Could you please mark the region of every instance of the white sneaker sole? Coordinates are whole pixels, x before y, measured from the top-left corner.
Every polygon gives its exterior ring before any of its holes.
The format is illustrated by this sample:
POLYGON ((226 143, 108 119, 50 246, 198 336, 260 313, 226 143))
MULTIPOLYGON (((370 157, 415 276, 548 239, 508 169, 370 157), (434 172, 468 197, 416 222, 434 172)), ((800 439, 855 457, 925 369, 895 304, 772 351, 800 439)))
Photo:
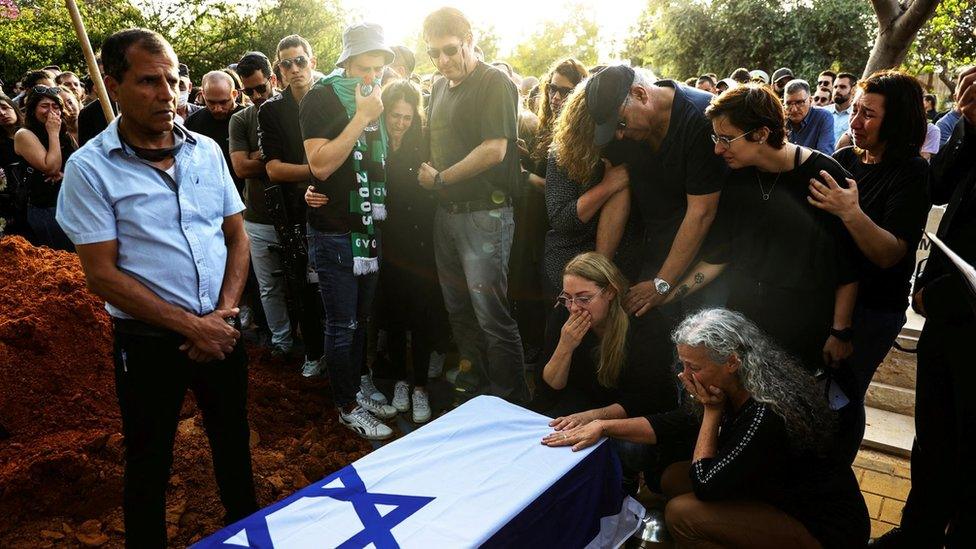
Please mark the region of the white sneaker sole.
POLYGON ((347 422, 340 417, 340 423, 361 437, 368 440, 384 440, 390 438, 395 434, 392 431, 387 434, 375 434, 369 433, 362 427, 355 423, 347 422))

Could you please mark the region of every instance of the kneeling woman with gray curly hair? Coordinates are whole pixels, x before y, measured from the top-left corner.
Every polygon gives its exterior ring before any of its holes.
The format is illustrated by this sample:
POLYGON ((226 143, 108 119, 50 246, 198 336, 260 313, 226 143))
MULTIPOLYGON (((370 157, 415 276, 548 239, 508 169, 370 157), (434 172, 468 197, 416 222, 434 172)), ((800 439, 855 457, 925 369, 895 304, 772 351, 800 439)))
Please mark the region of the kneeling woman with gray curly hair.
MULTIPOLYGON (((671 335, 683 368, 679 376, 701 421, 692 461, 675 463, 666 468, 660 485, 669 499, 665 513, 667 525, 678 547, 823 548, 860 547, 866 544, 870 528, 867 510, 850 466, 830 452, 834 418, 822 390, 810 374, 743 315, 722 308, 697 312, 684 320, 671 335)), ((568 435, 576 448, 595 443, 601 435, 654 444, 658 438, 645 418, 593 422, 568 435)))

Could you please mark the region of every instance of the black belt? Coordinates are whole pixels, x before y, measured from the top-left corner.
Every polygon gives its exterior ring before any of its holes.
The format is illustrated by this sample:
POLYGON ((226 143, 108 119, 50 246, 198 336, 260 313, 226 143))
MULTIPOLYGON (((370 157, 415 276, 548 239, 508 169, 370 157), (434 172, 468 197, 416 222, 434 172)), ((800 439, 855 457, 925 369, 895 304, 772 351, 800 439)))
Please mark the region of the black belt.
POLYGON ((510 200, 506 198, 503 202, 499 203, 489 200, 478 200, 462 202, 446 202, 439 205, 446 212, 452 214, 469 213, 473 212, 498 209, 511 206, 510 200))
POLYGON ((176 332, 163 328, 135 319, 130 319, 112 318, 114 328, 117 333, 136 336, 164 338, 180 338, 182 336, 176 332))

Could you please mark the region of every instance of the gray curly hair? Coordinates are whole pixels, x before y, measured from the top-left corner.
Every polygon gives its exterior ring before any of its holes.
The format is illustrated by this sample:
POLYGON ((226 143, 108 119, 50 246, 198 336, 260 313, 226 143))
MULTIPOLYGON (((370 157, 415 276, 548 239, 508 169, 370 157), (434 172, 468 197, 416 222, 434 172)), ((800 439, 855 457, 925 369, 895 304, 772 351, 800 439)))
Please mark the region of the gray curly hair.
POLYGON ((799 447, 821 450, 834 429, 835 413, 829 409, 826 398, 814 377, 742 314, 725 309, 717 308, 699 311, 685 318, 672 333, 674 343, 693 347, 704 346, 714 361, 724 364, 734 353, 741 362, 737 375, 744 388, 757 401, 767 405, 783 419, 792 442, 799 447))

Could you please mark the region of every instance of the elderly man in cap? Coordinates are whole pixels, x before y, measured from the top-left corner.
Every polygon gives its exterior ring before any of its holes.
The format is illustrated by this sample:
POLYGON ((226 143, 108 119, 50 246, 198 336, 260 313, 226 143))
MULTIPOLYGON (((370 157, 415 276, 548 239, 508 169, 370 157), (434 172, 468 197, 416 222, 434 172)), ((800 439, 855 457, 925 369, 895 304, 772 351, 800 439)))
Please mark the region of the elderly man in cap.
POLYGON ((643 71, 620 65, 609 67, 589 80, 584 90, 586 107, 595 124, 595 145, 603 147, 615 139, 637 141, 642 153, 628 166, 631 172, 645 175, 630 179, 647 182, 631 186, 631 193, 620 193, 604 207, 597 236, 598 242, 623 232, 632 195, 646 228, 644 258, 639 281, 628 291, 625 306, 629 313, 640 316, 664 302, 695 258, 717 212, 720 194, 726 177, 726 169, 721 159, 713 153, 712 127, 703 113, 714 95, 670 80, 655 81, 643 71))
POLYGON ((366 439, 386 439, 393 431, 379 420, 396 416, 396 409, 375 397, 361 386, 360 370, 365 350, 366 321, 376 287, 379 264, 378 232, 373 221, 385 219, 385 162, 387 139, 385 127, 378 122, 383 112, 380 77, 396 56, 386 44, 382 28, 376 24, 363 23, 349 26, 343 33, 343 49, 334 72, 317 82, 304 98, 300 107, 300 122, 313 185, 307 194, 309 255, 319 278, 320 293, 325 314, 325 356, 334 400, 342 423, 366 439))

